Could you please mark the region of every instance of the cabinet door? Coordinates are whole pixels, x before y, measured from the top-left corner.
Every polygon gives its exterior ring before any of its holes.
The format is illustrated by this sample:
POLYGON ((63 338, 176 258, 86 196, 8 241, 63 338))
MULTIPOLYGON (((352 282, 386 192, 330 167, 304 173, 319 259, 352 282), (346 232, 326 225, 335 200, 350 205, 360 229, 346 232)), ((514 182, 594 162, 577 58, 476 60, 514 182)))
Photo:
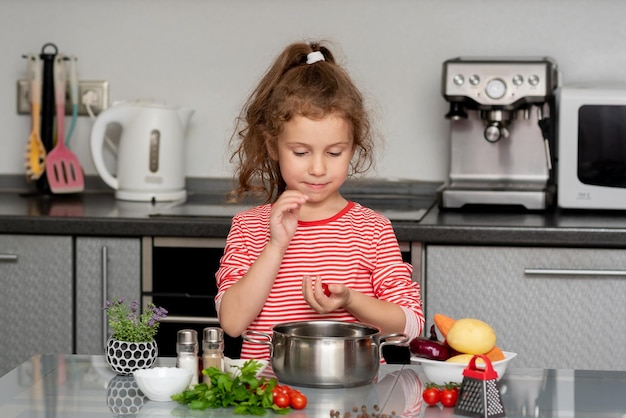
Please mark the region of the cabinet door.
POLYGON ((33 355, 51 353, 72 353, 72 320, 73 316, 72 301, 72 238, 64 236, 46 236, 0 235, 0 283, 2 298, 0 305, 0 377, 33 355))
POLYGON ((139 238, 102 238, 80 237, 76 239, 76 353, 81 354, 102 354, 109 334, 106 316, 102 308, 107 300, 123 298, 129 301, 140 300, 141 272, 141 247, 139 238))
POLYGON ((626 250, 543 248, 440 246, 428 246, 426 250, 426 292, 427 320, 431 324, 434 313, 442 313, 455 318, 470 317, 482 319, 493 326, 497 335, 497 345, 504 350, 518 353, 513 367, 569 368, 584 369, 626 369, 626 357, 622 354, 626 341, 626 305, 623 300, 626 293, 626 250))

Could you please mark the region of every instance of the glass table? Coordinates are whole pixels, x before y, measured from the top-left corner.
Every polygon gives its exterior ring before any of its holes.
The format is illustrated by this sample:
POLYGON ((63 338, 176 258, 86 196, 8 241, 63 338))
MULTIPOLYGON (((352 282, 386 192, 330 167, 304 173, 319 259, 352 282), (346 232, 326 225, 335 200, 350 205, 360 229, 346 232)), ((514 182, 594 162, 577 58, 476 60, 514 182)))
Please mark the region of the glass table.
MULTIPOLYGON (((44 417, 48 418, 125 416, 130 417, 235 417, 231 409, 211 409, 203 411, 193 411, 174 402, 153 402, 144 397, 137 387, 132 376, 118 376, 111 371, 102 356, 70 355, 37 355, 0 378, 0 417, 44 417)), ((581 417, 626 418, 626 371, 598 371, 521 369, 509 368, 497 385, 500 392, 507 417, 581 417)), ((419 365, 387 365, 382 365, 375 383, 355 388, 298 388, 309 398, 305 410, 293 411, 287 417, 331 417, 331 411, 338 411, 342 418, 348 413, 354 418, 364 409, 373 416, 432 417, 454 417, 453 408, 429 407, 421 401, 421 394, 426 382, 419 365)), ((159 358, 157 366, 174 366, 175 358, 159 358)), ((276 416, 269 410, 266 416, 276 416)))

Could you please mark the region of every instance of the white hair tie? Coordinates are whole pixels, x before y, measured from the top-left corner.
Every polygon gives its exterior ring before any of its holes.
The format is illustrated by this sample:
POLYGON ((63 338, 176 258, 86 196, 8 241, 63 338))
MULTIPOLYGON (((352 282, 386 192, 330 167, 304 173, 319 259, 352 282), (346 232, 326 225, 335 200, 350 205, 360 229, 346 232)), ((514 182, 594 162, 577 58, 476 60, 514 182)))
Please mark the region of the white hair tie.
POLYGON ((308 54, 306 64, 311 64, 315 63, 319 61, 325 61, 325 59, 323 55, 320 51, 315 51, 308 54))

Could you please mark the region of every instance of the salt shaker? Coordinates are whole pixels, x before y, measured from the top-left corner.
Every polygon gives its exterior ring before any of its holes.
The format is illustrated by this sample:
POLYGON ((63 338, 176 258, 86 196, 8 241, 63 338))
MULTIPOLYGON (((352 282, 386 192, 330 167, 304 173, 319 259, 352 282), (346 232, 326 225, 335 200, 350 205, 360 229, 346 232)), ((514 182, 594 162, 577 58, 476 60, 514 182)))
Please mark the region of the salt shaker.
POLYGON ((179 368, 191 370, 193 372, 190 386, 198 384, 198 372, 199 368, 198 349, 198 342, 197 331, 192 329, 184 329, 177 332, 177 367, 179 368))
MULTIPOLYGON (((222 371, 223 371, 223 367, 224 357, 223 353, 224 347, 224 334, 222 329, 218 327, 208 327, 203 329, 203 340, 202 344, 203 354, 202 356, 203 360, 203 369, 214 367, 222 371)), ((210 381, 209 376, 204 376, 203 381, 209 383, 210 381)))

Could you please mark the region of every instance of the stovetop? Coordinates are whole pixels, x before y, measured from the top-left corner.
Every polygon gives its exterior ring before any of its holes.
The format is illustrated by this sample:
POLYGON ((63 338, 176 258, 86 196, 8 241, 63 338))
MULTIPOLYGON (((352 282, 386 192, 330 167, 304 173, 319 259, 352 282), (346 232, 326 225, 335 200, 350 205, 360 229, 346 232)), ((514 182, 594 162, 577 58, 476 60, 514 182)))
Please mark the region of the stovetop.
MULTIPOLYGON (((250 205, 228 204, 200 204, 187 202, 183 204, 178 204, 167 207, 165 207, 156 213, 151 214, 152 217, 232 217, 238 213, 251 207, 250 205)), ((351 199, 380 213, 393 221, 420 221, 434 204, 436 199, 411 199, 406 206, 389 207, 388 200, 384 200, 373 202, 369 199, 351 199)))
MULTIPOLYGON (((418 188, 413 183, 407 193, 403 193, 406 189, 393 187, 381 190, 377 188, 367 190, 363 189, 357 190, 350 189, 344 192, 344 197, 377 211, 392 221, 420 221, 436 203, 436 191, 441 183, 420 183, 418 188)), ((221 195, 190 193, 185 201, 173 202, 165 206, 149 216, 158 217, 232 217, 239 212, 259 204, 258 202, 250 202, 235 204, 226 203, 221 195)))

